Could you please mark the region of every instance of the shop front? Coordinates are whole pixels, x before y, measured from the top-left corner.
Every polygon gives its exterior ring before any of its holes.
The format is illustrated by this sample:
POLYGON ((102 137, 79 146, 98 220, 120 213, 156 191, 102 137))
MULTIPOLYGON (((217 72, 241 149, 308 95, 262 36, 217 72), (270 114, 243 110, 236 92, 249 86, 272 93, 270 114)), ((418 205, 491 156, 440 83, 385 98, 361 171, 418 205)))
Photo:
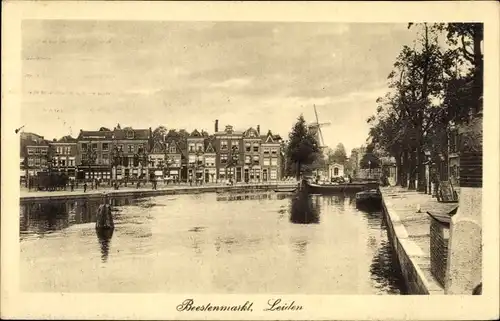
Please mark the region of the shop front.
POLYGON ((109 180, 112 178, 111 171, 112 170, 108 167, 92 167, 88 168, 81 168, 76 171, 76 179, 83 179, 88 180, 92 179, 109 180))
POLYGON ((206 168, 204 177, 205 175, 204 181, 207 183, 215 183, 216 181, 216 168, 206 168))

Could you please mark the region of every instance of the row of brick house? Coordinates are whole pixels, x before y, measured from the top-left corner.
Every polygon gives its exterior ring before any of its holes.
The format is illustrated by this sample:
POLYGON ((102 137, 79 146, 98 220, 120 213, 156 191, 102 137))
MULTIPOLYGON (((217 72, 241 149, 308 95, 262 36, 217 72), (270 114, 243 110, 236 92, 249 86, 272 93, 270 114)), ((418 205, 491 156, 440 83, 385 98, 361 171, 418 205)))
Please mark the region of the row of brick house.
POLYGON ((151 129, 134 129, 130 127, 109 129, 103 128, 96 131, 81 130, 77 138, 66 136, 59 140, 48 141, 39 135, 37 141, 26 136, 35 134, 23 133, 21 148, 21 176, 35 175, 39 171, 54 171, 63 172, 76 179, 100 179, 104 180, 117 179, 152 179, 180 181, 221 182, 232 180, 236 182, 256 182, 273 181, 281 179, 283 171, 283 142, 280 136, 269 131, 265 134, 260 134, 260 126, 242 131, 236 131, 229 125, 222 131, 218 131, 218 121, 216 121, 214 135, 196 130, 184 135, 172 130, 160 137, 154 137, 151 129))

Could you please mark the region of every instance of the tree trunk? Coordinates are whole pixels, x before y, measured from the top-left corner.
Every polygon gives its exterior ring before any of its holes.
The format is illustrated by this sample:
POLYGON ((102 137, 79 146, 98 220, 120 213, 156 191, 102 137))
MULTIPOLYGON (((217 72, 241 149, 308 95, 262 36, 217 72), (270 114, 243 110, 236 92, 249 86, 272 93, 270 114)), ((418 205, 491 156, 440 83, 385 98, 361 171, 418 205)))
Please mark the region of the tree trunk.
POLYGON ((425 169, 425 158, 426 158, 422 147, 420 145, 417 149, 416 158, 417 156, 417 175, 418 183, 417 190, 420 192, 425 192, 426 188, 425 169))
POLYGON ((296 174, 297 180, 300 180, 301 164, 300 162, 297 162, 297 169, 296 174))
POLYGON ((408 187, 408 179, 409 159, 408 152, 406 149, 403 153, 402 165, 402 169, 400 173, 400 178, 402 188, 403 187, 408 187))
POLYGON ((416 167, 417 163, 415 150, 411 150, 410 154, 409 169, 409 178, 408 189, 416 189, 415 183, 416 175, 416 167))
POLYGON ((401 185, 402 183, 401 177, 402 169, 402 160, 401 162, 402 153, 398 153, 395 155, 396 163, 396 185, 401 185))

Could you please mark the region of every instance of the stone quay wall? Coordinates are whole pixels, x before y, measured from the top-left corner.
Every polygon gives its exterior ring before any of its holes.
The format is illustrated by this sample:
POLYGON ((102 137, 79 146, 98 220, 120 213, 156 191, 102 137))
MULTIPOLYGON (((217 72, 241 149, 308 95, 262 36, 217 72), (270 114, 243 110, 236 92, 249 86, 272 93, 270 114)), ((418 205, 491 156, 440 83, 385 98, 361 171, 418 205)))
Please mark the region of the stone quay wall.
POLYGON ((417 244, 408 238, 408 233, 396 212, 392 209, 389 201, 383 199, 383 204, 382 202, 384 216, 388 227, 388 237, 398 262, 407 290, 408 294, 413 295, 426 295, 430 294, 429 290, 429 286, 422 271, 412 256, 419 256, 421 251, 417 244))
POLYGON ((41 202, 48 202, 56 200, 60 200, 83 199, 87 198, 92 199, 98 199, 103 197, 104 191, 109 198, 118 197, 125 197, 129 196, 140 197, 146 197, 164 195, 191 194, 206 193, 245 192, 270 191, 286 188, 292 188, 297 187, 297 183, 281 182, 270 184, 255 184, 224 186, 180 186, 161 188, 156 190, 148 189, 123 188, 119 190, 101 189, 103 190, 92 190, 85 193, 82 191, 76 191, 72 192, 66 191, 42 192, 31 192, 20 196, 20 203, 41 202))

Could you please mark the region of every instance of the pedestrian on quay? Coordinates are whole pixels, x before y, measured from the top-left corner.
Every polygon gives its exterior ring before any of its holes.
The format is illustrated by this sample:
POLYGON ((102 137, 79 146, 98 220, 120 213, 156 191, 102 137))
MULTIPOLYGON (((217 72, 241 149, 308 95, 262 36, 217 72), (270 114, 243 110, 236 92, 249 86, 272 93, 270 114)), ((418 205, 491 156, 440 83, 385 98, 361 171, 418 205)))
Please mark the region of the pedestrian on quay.
POLYGON ((71 179, 70 183, 70 187, 72 193, 74 190, 74 185, 75 183, 73 179, 71 179))
POLYGON ((136 188, 137 189, 139 189, 140 185, 140 181, 137 181, 136 188))
POLYGON ((87 182, 85 181, 83 185, 84 191, 85 193, 87 189, 87 182))

